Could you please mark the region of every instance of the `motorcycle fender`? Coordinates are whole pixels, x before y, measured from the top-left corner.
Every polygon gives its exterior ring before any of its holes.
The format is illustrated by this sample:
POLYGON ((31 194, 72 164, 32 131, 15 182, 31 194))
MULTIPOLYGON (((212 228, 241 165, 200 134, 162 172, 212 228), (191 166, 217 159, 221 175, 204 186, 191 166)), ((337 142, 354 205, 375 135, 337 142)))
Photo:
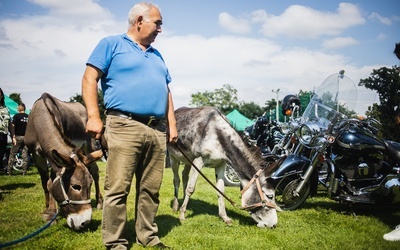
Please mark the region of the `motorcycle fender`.
POLYGON ((275 179, 280 179, 286 176, 295 174, 302 173, 305 168, 310 165, 311 161, 307 158, 299 155, 289 155, 282 163, 278 168, 278 169, 271 174, 270 178, 275 179))

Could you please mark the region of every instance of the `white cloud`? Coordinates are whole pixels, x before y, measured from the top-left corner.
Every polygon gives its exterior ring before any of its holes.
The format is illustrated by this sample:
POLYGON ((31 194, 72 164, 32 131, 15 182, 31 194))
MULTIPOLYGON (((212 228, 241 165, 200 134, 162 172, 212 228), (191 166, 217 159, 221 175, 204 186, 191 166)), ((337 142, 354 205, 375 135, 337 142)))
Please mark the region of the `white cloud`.
POLYGON ((229 31, 233 33, 240 34, 245 34, 250 33, 251 29, 249 21, 245 19, 242 19, 236 18, 225 12, 219 14, 218 21, 220 26, 229 31))
POLYGON ((1 74, 0 78, 4 91, 8 94, 15 92, 20 93, 23 101, 29 106, 44 92, 48 92, 62 99, 68 101, 70 97, 81 91, 80 83, 87 58, 98 41, 104 36, 125 31, 128 24, 120 24, 115 22, 108 10, 102 8, 95 2, 87 0, 71 1, 56 1, 36 0, 32 2, 49 9, 47 14, 39 16, 23 16, 17 19, 4 19, 0 20, 1 33, 0 38, 0 52, 2 56, 0 60, 1 74))
POLYGON ((43 0, 28 0, 31 2, 50 10, 48 15, 58 17, 60 21, 67 17, 69 22, 82 22, 82 20, 88 20, 91 22, 95 19, 97 20, 108 19, 112 17, 112 14, 108 10, 101 7, 96 1, 88 0, 71 0, 65 1, 43 0))
POLYGON ((263 9, 258 9, 260 10, 253 11, 251 14, 251 21, 254 23, 261 23, 268 19, 269 17, 273 17, 272 15, 268 15, 268 13, 263 9))
POLYGON ((307 7, 299 5, 293 5, 287 8, 281 15, 277 16, 266 13, 265 10, 258 10, 253 13, 253 22, 260 22, 262 25, 261 32, 268 37, 287 36, 287 37, 303 39, 317 38, 323 35, 335 36, 340 34, 347 29, 353 26, 364 24, 366 22, 357 6, 349 3, 340 3, 336 13, 327 12, 323 12, 307 7))
POLYGON ((354 45, 358 44, 358 41, 351 37, 337 37, 323 41, 322 46, 324 48, 329 49, 333 49, 345 47, 354 45))
POLYGON ((390 25, 392 24, 392 20, 389 18, 380 16, 378 13, 374 12, 372 13, 368 16, 368 19, 375 21, 376 20, 381 23, 386 25, 390 25))
POLYGON ((376 39, 381 41, 386 39, 387 37, 387 35, 383 33, 379 33, 377 37, 378 38, 376 39))
MULTIPOLYGON (((326 77, 343 69, 351 73, 351 78, 357 85, 359 78, 366 78, 372 70, 359 69, 350 64, 344 56, 328 54, 323 52, 299 48, 286 49, 272 41, 265 39, 257 39, 234 36, 223 36, 207 38, 202 36, 173 36, 169 37, 160 37, 155 46, 162 52, 173 78, 171 85, 176 107, 185 106, 189 104, 191 94, 199 92, 210 91, 220 88, 225 84, 229 84, 238 90, 239 100, 248 102, 253 101, 263 106, 267 100, 277 97, 271 90, 280 88, 280 98, 288 94, 296 94, 301 90, 312 90, 320 84, 326 77), (185 48, 173 51, 172 47, 185 48)), ((370 100, 365 100, 360 109, 365 110, 367 105, 371 105, 370 100)))
MULTIPOLYGON (((179 36, 166 32, 160 35, 154 45, 162 53, 173 78, 171 85, 176 108, 188 105, 192 93, 211 91, 228 83, 238 90, 238 96, 241 101, 253 101, 263 106, 265 101, 276 97, 272 90, 280 88, 279 96, 296 93, 300 90, 311 90, 318 85, 329 75, 344 68, 356 83, 362 78, 368 77, 373 68, 382 67, 376 65, 356 67, 343 56, 326 53, 322 51, 300 48, 288 48, 268 39, 251 38, 236 35, 207 37, 199 35, 186 35, 179 36)), ((34 0, 49 9, 48 14, 41 16, 25 16, 18 19, 0 19, 0 84, 6 94, 21 93, 22 100, 30 107, 43 92, 48 92, 62 100, 68 101, 70 97, 81 92, 81 79, 87 58, 99 40, 105 36, 125 32, 127 27, 127 22, 117 23, 114 17, 94 1, 81 1, 72 5, 80 5, 83 10, 73 7, 64 9, 64 4, 73 4, 69 1, 34 0), (87 5, 95 9, 87 10, 87 5)), ((323 22, 305 36, 316 36, 328 32, 322 30, 330 28, 330 33, 334 34, 363 21, 354 5, 349 5, 346 14, 342 3, 337 14, 319 12, 299 6, 293 6, 287 9, 285 13, 278 17, 271 17, 263 11, 253 12, 252 21, 283 21, 285 27, 296 22, 294 17, 289 18, 288 12, 296 12, 295 9, 306 10, 313 17, 323 22), (346 21, 337 20, 342 24, 334 24, 334 17, 341 19, 351 19, 346 21), (331 20, 332 24, 326 25, 331 20)), ((238 30, 246 31, 247 24, 238 19, 231 19, 228 15, 220 19, 225 19, 225 25, 231 24, 238 30)), ((276 25, 270 34, 287 34, 292 29, 288 27, 280 33, 276 25)), ((371 104, 371 97, 364 104, 371 104)))

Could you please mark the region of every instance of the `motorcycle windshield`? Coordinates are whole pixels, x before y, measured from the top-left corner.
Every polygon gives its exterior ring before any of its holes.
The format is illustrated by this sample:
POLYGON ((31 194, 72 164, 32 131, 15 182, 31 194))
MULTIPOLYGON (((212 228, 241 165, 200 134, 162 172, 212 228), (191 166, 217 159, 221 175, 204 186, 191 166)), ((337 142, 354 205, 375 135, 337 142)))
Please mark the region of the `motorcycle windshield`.
POLYGON ((331 75, 323 81, 319 88, 315 92, 302 116, 304 122, 310 121, 319 123, 320 127, 326 129, 332 122, 336 123, 336 122, 353 114, 355 114, 355 108, 357 100, 357 90, 353 81, 349 78, 341 73, 331 75))

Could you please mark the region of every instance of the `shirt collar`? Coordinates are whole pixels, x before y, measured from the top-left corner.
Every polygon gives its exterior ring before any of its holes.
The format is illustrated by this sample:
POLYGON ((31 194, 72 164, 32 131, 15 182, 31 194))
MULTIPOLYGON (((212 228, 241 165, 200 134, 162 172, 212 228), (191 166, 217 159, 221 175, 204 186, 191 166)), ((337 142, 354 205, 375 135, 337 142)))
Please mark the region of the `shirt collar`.
MULTIPOLYGON (((124 39, 126 39, 130 41, 132 44, 133 42, 133 45, 139 49, 141 49, 138 44, 138 43, 134 41, 125 33, 123 35, 124 39)), ((154 49, 151 44, 146 50, 145 52, 153 52, 154 50, 154 49)))

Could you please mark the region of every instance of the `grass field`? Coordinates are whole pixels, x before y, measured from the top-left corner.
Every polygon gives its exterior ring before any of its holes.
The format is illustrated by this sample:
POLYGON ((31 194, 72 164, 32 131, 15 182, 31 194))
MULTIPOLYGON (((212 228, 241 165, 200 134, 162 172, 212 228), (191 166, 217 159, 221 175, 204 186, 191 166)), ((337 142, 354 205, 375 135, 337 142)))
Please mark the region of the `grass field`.
MULTIPOLYGON (((161 193, 161 203, 158 215, 156 219, 159 226, 159 236, 164 243, 176 249, 252 249, 400 249, 400 242, 388 242, 383 240, 383 234, 392 230, 400 221, 400 207, 359 206, 352 208, 327 199, 323 191, 319 192, 317 196, 307 200, 303 207, 295 211, 278 213, 279 221, 276 229, 261 229, 256 227, 255 223, 247 213, 227 203, 228 214, 233 220, 233 226, 226 226, 218 216, 216 193, 206 181, 199 179, 196 190, 189 203, 185 221, 179 221, 177 213, 172 212, 171 205, 173 196, 172 175, 172 170, 166 168, 161 193)), ((40 178, 35 167, 31 167, 26 176, 18 175, 8 176, 0 171, 0 244, 19 239, 41 228, 45 223, 42 218, 42 212, 44 208, 44 198, 40 183, 40 178)), ((94 209, 91 223, 88 229, 81 232, 76 232, 68 228, 65 219, 59 216, 56 223, 32 238, 9 247, 11 249, 104 249, 101 239, 101 210, 94 209)), ((130 249, 144 249, 133 243, 135 239, 133 209, 134 190, 131 191, 128 208, 129 212, 128 223, 129 239, 132 244, 130 249)), ((240 193, 238 187, 227 187, 226 194, 240 205, 240 193)), ((101 174, 101 187, 103 187, 105 164, 99 163, 101 174)), ((206 168, 204 172, 211 180, 214 175, 214 170, 206 168)))

